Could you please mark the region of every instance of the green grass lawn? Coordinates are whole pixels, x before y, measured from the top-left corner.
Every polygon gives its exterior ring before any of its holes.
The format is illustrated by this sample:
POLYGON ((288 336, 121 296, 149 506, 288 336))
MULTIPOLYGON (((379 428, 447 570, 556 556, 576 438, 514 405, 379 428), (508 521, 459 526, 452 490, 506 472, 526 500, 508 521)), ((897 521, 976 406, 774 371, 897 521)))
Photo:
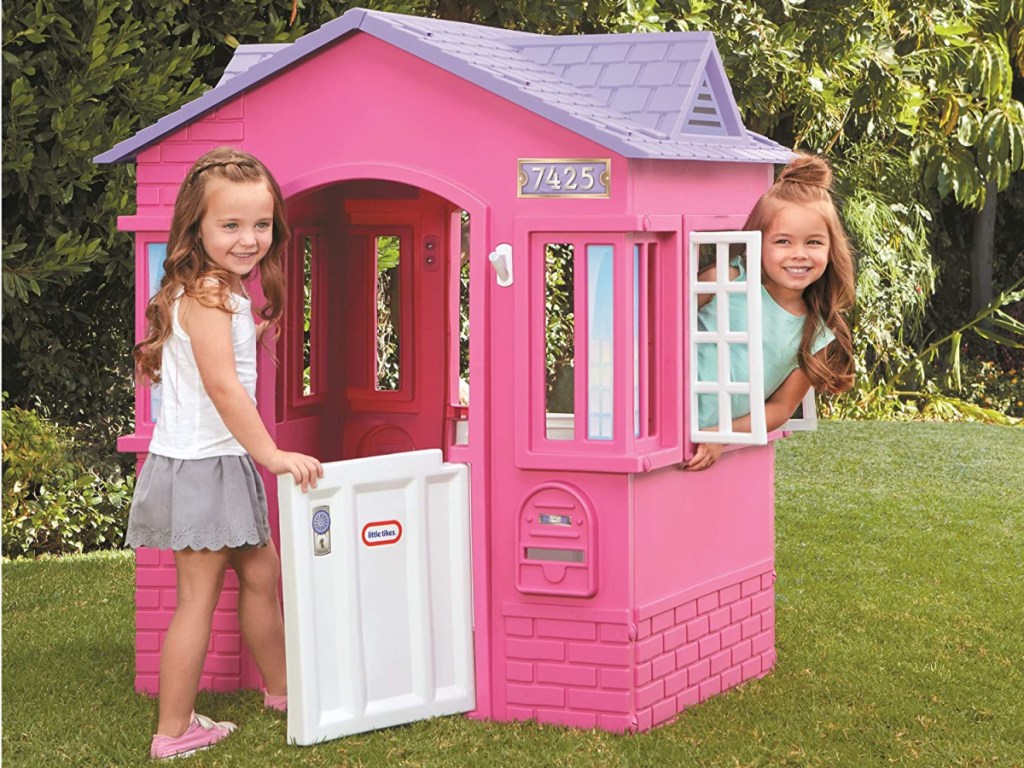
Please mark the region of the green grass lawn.
MULTIPOLYGON (((861 768, 892 765, 1024 768, 1024 430, 970 424, 824 423, 817 433, 797 435, 779 444, 777 487, 777 666, 770 675, 687 711, 674 722, 644 734, 623 736, 527 724, 479 723, 458 715, 303 748, 286 746, 284 717, 263 712, 256 692, 200 697, 199 710, 241 726, 229 742, 189 759, 188 766, 673 766, 736 767, 819 766, 861 768)), ((3 563, 3 761, 5 766, 144 766, 155 718, 155 701, 133 693, 133 565, 130 554, 111 553, 54 560, 3 563)))

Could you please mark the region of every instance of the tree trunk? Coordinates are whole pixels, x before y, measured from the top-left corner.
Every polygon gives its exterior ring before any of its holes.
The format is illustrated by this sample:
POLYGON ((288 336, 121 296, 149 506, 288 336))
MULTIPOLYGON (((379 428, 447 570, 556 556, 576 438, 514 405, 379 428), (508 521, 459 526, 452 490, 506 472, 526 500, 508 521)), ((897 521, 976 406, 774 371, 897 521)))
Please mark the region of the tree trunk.
POLYGON ((993 297, 993 262, 996 213, 998 195, 995 181, 988 181, 986 185, 985 203, 982 209, 975 214, 970 259, 971 289, 971 316, 975 315, 989 304, 993 297))

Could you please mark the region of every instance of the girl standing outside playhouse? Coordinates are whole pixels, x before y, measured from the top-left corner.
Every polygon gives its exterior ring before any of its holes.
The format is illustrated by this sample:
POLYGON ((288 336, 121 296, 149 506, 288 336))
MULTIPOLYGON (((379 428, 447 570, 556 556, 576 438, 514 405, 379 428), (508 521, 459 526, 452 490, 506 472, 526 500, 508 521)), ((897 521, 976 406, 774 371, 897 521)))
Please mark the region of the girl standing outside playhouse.
MULTIPOLYGON (((764 379, 766 427, 769 431, 780 428, 792 415, 810 388, 833 393, 849 390, 853 382, 853 354, 850 328, 842 315, 854 306, 854 274, 851 250, 831 193, 832 171, 822 157, 801 154, 791 161, 781 172, 775 184, 757 201, 743 229, 762 232, 762 311, 764 379)), ((697 444, 695 455, 684 467, 691 470, 705 470, 721 458, 722 444, 697 444)), ((698 379, 716 380, 717 351, 712 345, 698 344, 698 379)), ((716 330, 717 298, 705 294, 699 301, 698 325, 701 330, 716 330)), ((719 411, 715 397, 699 398, 698 418, 701 429, 716 429, 719 411)), ((748 359, 745 348, 732 344, 731 379, 749 381, 748 359)), ((749 401, 733 395, 734 432, 750 431, 749 401)), ((729 312, 730 324, 738 322, 738 331, 746 327, 746 302, 740 294, 731 294, 729 312)), ((730 279, 745 279, 745 269, 741 260, 730 264, 730 279)), ((702 280, 715 281, 717 271, 713 267, 700 273, 702 280)))
POLYGON ((284 291, 282 252, 289 236, 280 189, 267 168, 254 156, 225 147, 204 154, 190 169, 177 195, 169 234, 163 281, 147 307, 148 333, 134 351, 138 374, 162 385, 161 404, 147 458, 138 481, 129 519, 126 544, 174 550, 178 602, 161 652, 158 726, 151 745, 151 757, 159 759, 186 755, 225 739, 236 726, 196 714, 193 709, 209 640, 212 619, 227 567, 233 567, 239 579, 238 614, 242 635, 265 682, 264 705, 281 711, 287 707, 284 629, 278 590, 280 563, 270 535, 265 491, 253 460, 275 474, 289 473, 305 491, 324 473, 318 459, 278 449, 261 420, 255 404, 257 341, 282 314, 284 291), (259 278, 265 298, 257 326, 245 282, 259 278))

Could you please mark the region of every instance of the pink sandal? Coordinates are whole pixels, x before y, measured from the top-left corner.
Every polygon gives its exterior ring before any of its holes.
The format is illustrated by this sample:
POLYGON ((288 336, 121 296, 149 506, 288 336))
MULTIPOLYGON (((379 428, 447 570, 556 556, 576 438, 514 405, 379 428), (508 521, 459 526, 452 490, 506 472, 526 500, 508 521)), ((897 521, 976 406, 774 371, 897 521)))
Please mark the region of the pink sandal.
POLYGON ((273 695, 266 691, 264 691, 264 707, 270 709, 282 712, 286 712, 288 699, 287 694, 273 695))

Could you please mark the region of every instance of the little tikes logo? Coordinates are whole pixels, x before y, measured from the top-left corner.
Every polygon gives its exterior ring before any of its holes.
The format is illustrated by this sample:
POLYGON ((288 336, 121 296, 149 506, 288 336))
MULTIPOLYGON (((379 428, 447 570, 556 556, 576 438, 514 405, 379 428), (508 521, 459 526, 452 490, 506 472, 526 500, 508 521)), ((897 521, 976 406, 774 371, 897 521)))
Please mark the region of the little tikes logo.
POLYGON ((400 540, 402 535, 403 530, 401 524, 396 520, 370 522, 362 528, 362 537, 363 543, 367 546, 377 546, 394 544, 400 540))

